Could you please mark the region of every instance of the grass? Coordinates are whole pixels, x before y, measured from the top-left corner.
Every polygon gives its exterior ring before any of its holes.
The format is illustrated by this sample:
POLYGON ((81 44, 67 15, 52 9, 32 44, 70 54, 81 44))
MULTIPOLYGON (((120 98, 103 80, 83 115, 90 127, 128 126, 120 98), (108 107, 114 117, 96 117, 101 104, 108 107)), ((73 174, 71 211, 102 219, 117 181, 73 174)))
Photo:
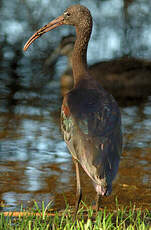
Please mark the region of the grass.
POLYGON ((147 210, 136 209, 135 206, 129 208, 123 207, 120 208, 119 205, 116 205, 116 209, 112 211, 108 211, 106 208, 99 211, 97 215, 96 214, 92 207, 88 207, 83 203, 80 208, 78 212, 78 216, 76 221, 73 221, 73 213, 67 203, 66 208, 64 211, 60 211, 48 210, 50 203, 45 207, 43 201, 41 210, 36 202, 33 208, 28 210, 23 210, 21 206, 21 212, 0 212, 0 230, 50 230, 48 229, 57 230, 92 230, 90 229, 97 230, 110 230, 114 229, 121 230, 131 230, 135 229, 142 230, 151 230, 151 211, 147 210))

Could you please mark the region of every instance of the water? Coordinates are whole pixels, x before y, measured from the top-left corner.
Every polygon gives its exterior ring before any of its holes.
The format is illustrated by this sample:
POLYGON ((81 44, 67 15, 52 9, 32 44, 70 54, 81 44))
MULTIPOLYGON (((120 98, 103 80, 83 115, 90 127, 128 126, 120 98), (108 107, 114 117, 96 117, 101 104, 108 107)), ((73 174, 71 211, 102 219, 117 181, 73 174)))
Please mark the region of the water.
MULTIPOLYGON (((66 1, 61 6, 59 1, 42 1, 41 7, 35 3, 29 1, 25 4, 17 1, 8 1, 4 0, 2 6, 2 13, 1 18, 2 24, 0 40, 2 44, 0 52, 0 167, 0 198, 1 206, 5 205, 4 210, 15 210, 19 208, 21 203, 26 207, 33 205, 33 199, 40 203, 43 199, 46 204, 51 200, 53 207, 60 208, 65 207, 64 196, 72 206, 75 201, 75 192, 76 188, 75 177, 75 169, 70 155, 62 138, 59 122, 60 110, 62 100, 59 87, 59 80, 52 80, 52 75, 56 75, 53 67, 48 71, 51 76, 48 76, 42 73, 45 60, 58 44, 61 37, 75 31, 69 27, 55 30, 35 43, 25 56, 22 52, 23 45, 32 33, 50 20, 61 14, 68 4, 66 1)), ((137 0, 129 5, 125 15, 122 0, 102 1, 101 5, 96 1, 87 1, 87 5, 83 0, 79 3, 86 4, 91 11, 94 19, 94 27, 91 41, 89 45, 88 60, 90 64, 106 59, 110 60, 112 58, 129 54, 135 57, 150 59, 151 50, 150 37, 150 4, 146 1, 141 1, 137 0), (125 16, 129 20, 125 22, 125 16)), ((118 174, 114 182, 112 195, 102 200, 102 207, 106 206, 114 209, 116 195, 120 204, 129 205, 130 201, 138 207, 150 207, 151 200, 150 196, 151 182, 151 121, 150 117, 151 111, 151 96, 143 102, 138 104, 132 105, 125 103, 127 105, 121 107, 124 138, 124 147, 118 174)), ((83 197, 89 205, 94 200, 95 192, 89 178, 81 168, 81 173, 83 192, 83 197)), ((64 63, 58 63, 59 69, 64 68, 64 63)), ((73 0, 70 4, 78 3, 73 0)))
MULTIPOLYGON (((34 89, 26 90, 18 90, 13 97, 13 102, 9 97, 2 99, 0 118, 0 201, 5 204, 5 210, 13 210, 18 208, 21 203, 26 207, 32 205, 35 199, 39 204, 43 199, 46 204, 51 200, 53 207, 62 208, 65 206, 64 196, 72 206, 75 200, 75 191, 76 187, 75 174, 75 170, 71 156, 68 151, 62 137, 59 123, 61 103, 62 99, 60 95, 59 84, 53 80, 51 83, 39 91, 34 89)), ((121 107, 124 138, 124 147, 118 174, 114 182, 112 195, 103 200, 102 206, 115 207, 115 197, 117 197, 120 204, 129 205, 130 201, 138 207, 150 207, 151 199, 150 195, 151 183, 151 121, 150 117, 151 111, 151 99, 149 96, 146 101, 137 105, 121 107)), ((83 189, 83 199, 89 204, 94 203, 95 192, 89 178, 81 168, 82 185, 83 189)))

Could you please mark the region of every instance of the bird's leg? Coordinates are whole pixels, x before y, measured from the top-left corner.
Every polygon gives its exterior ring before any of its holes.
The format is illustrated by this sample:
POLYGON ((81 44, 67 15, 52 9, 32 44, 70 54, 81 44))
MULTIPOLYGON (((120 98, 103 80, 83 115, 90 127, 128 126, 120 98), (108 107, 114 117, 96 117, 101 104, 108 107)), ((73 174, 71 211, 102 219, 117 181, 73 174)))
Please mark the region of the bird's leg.
POLYGON ((101 199, 101 195, 97 193, 96 198, 96 215, 99 210, 101 199))
POLYGON ((79 206, 82 196, 82 191, 80 181, 79 167, 78 163, 79 164, 77 160, 73 158, 73 161, 75 165, 76 171, 76 175, 77 187, 76 196, 75 211, 75 218, 79 207, 79 206))

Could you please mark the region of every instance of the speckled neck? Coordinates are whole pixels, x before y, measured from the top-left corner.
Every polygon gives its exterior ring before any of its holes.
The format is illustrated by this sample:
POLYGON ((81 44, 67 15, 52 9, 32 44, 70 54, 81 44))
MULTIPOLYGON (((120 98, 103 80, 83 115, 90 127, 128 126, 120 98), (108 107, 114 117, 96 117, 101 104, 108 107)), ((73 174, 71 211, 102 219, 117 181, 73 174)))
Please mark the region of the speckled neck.
POLYGON ((87 62, 87 49, 89 40, 91 35, 92 27, 92 18, 91 20, 90 18, 89 23, 81 24, 81 26, 77 26, 76 29, 76 40, 72 57, 72 62, 74 81, 74 86, 83 78, 89 77, 88 73, 87 62))

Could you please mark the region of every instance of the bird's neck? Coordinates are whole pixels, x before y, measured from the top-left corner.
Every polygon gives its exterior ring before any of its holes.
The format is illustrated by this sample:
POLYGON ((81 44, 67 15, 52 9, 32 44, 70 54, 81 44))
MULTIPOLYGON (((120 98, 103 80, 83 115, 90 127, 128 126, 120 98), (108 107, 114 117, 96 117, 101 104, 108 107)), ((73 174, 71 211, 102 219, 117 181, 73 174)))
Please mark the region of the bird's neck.
POLYGON ((74 86, 83 78, 85 78, 89 76, 88 74, 87 61, 87 51, 88 43, 90 38, 91 32, 91 28, 84 28, 82 29, 76 28, 76 34, 77 38, 74 47, 74 49, 72 57, 73 77, 74 75, 74 86))

